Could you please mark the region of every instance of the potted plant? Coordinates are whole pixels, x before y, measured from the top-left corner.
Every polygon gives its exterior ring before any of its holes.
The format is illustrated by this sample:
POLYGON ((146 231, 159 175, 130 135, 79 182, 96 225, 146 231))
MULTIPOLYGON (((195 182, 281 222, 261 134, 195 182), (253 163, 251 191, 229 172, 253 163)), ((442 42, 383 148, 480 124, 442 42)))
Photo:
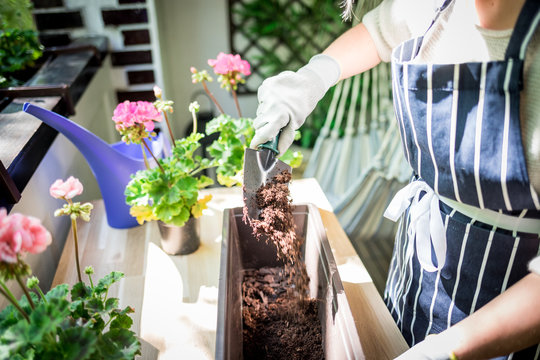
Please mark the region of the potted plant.
MULTIPOLYGON (((172 101, 163 100, 160 88, 154 87, 157 100, 153 103, 125 101, 116 107, 113 118, 116 124, 116 129, 121 133, 123 141, 130 143, 140 143, 151 154, 154 161, 153 167, 147 162, 147 168, 134 173, 125 189, 126 202, 130 207, 130 213, 141 224, 147 221, 157 220, 162 237, 162 247, 168 254, 189 254, 196 250, 200 243, 197 218, 200 217, 210 197, 199 198, 199 190, 212 184, 213 180, 201 174, 202 171, 215 165, 211 160, 202 158, 194 153, 200 146, 200 140, 204 135, 197 132, 195 120, 192 133, 187 137, 175 141, 166 113, 173 111, 172 101), (146 143, 146 139, 154 134, 154 122, 159 121, 161 116, 165 117, 172 143, 171 154, 163 158, 156 158, 146 143)), ((196 104, 191 104, 190 111, 196 113, 196 104)))
POLYGON ((0 11, 0 87, 18 86, 30 78, 30 74, 25 74, 25 71, 35 65, 35 62, 43 55, 43 47, 39 42, 31 11, 32 6, 29 0, 22 1, 3 1, 0 11))
MULTIPOLYGON (((124 141, 144 144, 146 138, 152 135, 155 121, 159 121, 156 111, 164 117, 172 143, 171 155, 160 159, 154 158, 155 164, 134 174, 125 189, 126 201, 130 207, 130 212, 140 224, 157 219, 162 239, 162 247, 169 254, 189 254, 196 250, 200 243, 197 219, 201 216, 212 196, 200 197, 199 190, 213 184, 214 180, 202 174, 204 169, 215 168, 218 183, 225 186, 241 184, 244 151, 253 137, 252 119, 242 117, 236 93, 237 85, 246 80, 242 77, 250 74, 249 64, 238 56, 220 53, 216 59, 211 59, 207 62, 213 67, 223 88, 231 92, 238 111, 238 118, 234 118, 224 113, 221 106, 207 87, 206 83, 213 80, 206 70, 200 71, 191 66, 192 79, 193 83, 200 83, 221 112, 219 116, 209 122, 206 127, 206 135, 219 133, 219 137, 207 148, 211 158, 203 158, 196 153, 201 146, 200 141, 205 135, 198 132, 196 113, 200 110, 197 102, 192 103, 189 108, 193 119, 193 131, 189 136, 176 140, 172 133, 167 114, 173 111, 173 101, 162 99, 162 93, 158 86, 154 88, 156 99, 152 108, 141 102, 125 102, 117 106, 113 119, 124 141)), ((286 156, 297 166, 301 160, 301 153, 290 153, 286 156)))
MULTIPOLYGON (((135 311, 129 306, 123 309, 119 308, 119 299, 108 296, 109 288, 122 277, 122 273, 113 271, 97 282, 92 279, 93 269, 90 265, 83 271, 88 277, 88 284, 82 281, 77 250, 76 255, 79 280, 75 285, 61 284, 46 293, 41 292, 38 279, 33 276, 28 278, 25 285, 22 280, 31 274, 31 270, 24 260, 25 253, 41 253, 52 242, 51 236, 38 219, 20 214, 7 215, 6 209, 0 209, 0 293, 7 298, 10 303, 0 314, 0 358, 5 359, 134 359, 140 352, 140 344, 135 333, 130 330, 133 322, 129 314, 135 311), (7 285, 8 280, 15 280, 24 292, 23 298, 17 300, 7 285)), ((56 216, 67 215, 72 219, 74 238, 77 246, 77 236, 76 219, 80 217, 88 222, 92 207, 90 203, 82 204, 72 201, 73 197, 82 193, 83 187, 77 179, 70 178, 65 182, 59 180, 51 186, 50 192, 54 197, 66 200, 67 204, 56 212, 56 216)))

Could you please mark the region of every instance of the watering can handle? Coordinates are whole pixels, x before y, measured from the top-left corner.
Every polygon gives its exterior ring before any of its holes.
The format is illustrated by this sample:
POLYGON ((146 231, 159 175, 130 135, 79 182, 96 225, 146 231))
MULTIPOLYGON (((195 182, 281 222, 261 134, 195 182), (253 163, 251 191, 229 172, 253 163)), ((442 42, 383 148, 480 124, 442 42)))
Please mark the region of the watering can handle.
POLYGON ((267 142, 259 145, 258 148, 260 149, 262 148, 271 150, 277 156, 279 153, 278 147, 279 139, 279 132, 278 134, 274 139, 270 140, 267 142))

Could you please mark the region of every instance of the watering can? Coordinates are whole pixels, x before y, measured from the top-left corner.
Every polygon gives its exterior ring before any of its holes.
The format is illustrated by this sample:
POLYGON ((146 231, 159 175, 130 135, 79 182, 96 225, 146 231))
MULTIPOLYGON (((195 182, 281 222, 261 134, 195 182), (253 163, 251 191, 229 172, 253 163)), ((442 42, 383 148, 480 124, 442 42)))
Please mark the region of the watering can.
MULTIPOLYGON (((86 159, 98 183, 104 203, 108 224, 113 228, 121 229, 134 227, 138 224, 135 218, 130 215, 129 211, 130 207, 126 204, 124 192, 127 184, 131 179, 131 174, 146 168, 140 146, 134 144, 128 145, 121 142, 113 144, 108 144, 96 135, 65 117, 43 108, 26 102, 23 106, 24 111, 34 116, 64 135, 74 144, 86 159)), ((165 145, 161 133, 152 145, 154 154, 161 154, 165 145)))

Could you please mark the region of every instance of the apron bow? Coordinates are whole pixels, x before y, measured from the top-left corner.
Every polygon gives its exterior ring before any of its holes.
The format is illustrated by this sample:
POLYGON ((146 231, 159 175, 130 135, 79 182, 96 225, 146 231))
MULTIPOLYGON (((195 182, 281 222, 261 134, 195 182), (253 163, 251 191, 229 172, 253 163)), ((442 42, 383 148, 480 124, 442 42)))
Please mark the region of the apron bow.
POLYGON ((445 264, 447 247, 445 230, 439 207, 439 197, 427 183, 421 180, 417 180, 412 182, 397 192, 385 211, 384 216, 389 219, 395 222, 410 207, 410 221, 408 231, 409 241, 415 241, 415 246, 418 259, 422 268, 429 272, 439 271, 445 264), (434 264, 432 257, 432 247, 435 254, 436 264, 434 264))

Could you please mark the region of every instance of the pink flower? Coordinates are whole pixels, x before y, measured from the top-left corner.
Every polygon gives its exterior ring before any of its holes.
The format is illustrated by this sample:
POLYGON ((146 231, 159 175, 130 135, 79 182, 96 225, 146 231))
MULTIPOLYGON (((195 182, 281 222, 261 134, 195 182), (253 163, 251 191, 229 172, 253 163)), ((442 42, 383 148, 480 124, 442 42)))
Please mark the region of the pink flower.
POLYGON ((57 179, 51 186, 49 190, 52 197, 60 199, 71 199, 76 196, 82 194, 83 190, 83 186, 77 178, 70 176, 64 183, 61 179, 57 179))
POLYGON ((209 59, 208 62, 209 65, 214 68, 214 73, 225 75, 237 72, 247 76, 251 74, 250 69, 250 65, 248 61, 241 59, 240 55, 225 54, 221 52, 217 55, 217 59, 209 59))
POLYGON ((131 102, 126 100, 122 103, 118 104, 113 114, 112 120, 115 121, 117 130, 127 129, 128 128, 138 124, 143 124, 147 131, 153 131, 155 126, 154 121, 161 121, 161 115, 160 113, 151 102, 143 101, 131 102))
POLYGON ((6 209, 0 209, 0 261, 11 263, 17 262, 17 255, 24 252, 39 253, 45 250, 48 245, 52 242, 51 234, 44 228, 39 219, 32 217, 16 213, 8 216, 6 209))

